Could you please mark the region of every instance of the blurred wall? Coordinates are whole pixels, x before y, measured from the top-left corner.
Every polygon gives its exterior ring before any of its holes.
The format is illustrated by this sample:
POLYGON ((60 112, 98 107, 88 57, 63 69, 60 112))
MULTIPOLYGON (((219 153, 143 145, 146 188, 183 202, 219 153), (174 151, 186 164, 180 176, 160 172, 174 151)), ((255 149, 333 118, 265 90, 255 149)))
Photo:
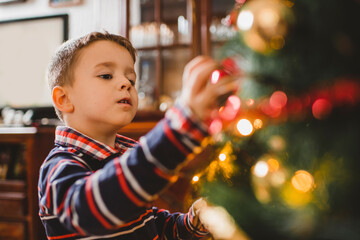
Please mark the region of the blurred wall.
POLYGON ((49 7, 49 0, 27 0, 24 2, 4 5, 0 5, 0 21, 21 18, 27 18, 47 15, 60 14, 65 13, 69 14, 69 38, 77 37, 89 32, 94 31, 106 30, 110 32, 119 34, 123 32, 121 28, 121 4, 122 0, 83 0, 80 5, 58 8, 49 7))

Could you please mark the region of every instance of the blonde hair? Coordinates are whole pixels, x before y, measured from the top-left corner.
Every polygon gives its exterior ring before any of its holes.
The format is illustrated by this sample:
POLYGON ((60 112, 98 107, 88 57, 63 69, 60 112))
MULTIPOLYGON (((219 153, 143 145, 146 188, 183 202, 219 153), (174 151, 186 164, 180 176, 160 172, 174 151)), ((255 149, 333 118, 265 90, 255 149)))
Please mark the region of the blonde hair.
MULTIPOLYGON (((78 56, 79 51, 85 47, 97 41, 106 40, 114 42, 127 49, 135 63, 136 60, 136 50, 128 39, 118 35, 108 33, 108 32, 92 32, 79 38, 66 41, 61 45, 55 53, 49 64, 46 75, 50 90, 51 91, 57 86, 63 86, 68 84, 71 86, 74 80, 73 77, 73 73, 76 60, 78 56)), ((55 106, 55 111, 59 119, 63 120, 62 113, 55 106)))

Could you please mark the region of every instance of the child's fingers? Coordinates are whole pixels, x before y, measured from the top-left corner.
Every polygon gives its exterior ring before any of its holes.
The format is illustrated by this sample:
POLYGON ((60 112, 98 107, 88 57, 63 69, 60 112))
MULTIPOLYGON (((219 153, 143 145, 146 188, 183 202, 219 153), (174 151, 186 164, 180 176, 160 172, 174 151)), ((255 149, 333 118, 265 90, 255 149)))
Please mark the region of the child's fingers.
POLYGON ((233 80, 229 78, 220 83, 212 85, 210 90, 212 93, 215 99, 227 94, 233 94, 238 91, 240 81, 236 80, 233 80))
POLYGON ((207 85, 210 80, 211 73, 216 69, 218 65, 215 61, 211 60, 208 60, 197 66, 192 72, 190 77, 190 81, 192 81, 192 86, 195 94, 196 93, 202 90, 206 85, 207 85))
POLYGON ((193 69, 195 69, 197 65, 201 64, 203 62, 208 60, 210 58, 206 56, 197 56, 188 63, 186 65, 184 69, 184 73, 183 74, 184 80, 188 79, 193 69))

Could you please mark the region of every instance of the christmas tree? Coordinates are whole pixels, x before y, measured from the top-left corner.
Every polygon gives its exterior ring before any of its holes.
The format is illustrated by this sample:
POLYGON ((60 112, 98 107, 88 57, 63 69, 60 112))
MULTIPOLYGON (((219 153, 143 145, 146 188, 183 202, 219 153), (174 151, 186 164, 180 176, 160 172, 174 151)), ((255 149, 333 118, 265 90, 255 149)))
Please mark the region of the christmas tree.
POLYGON ((237 0, 229 16, 229 23, 237 32, 235 37, 227 42, 218 54, 219 59, 231 59, 236 62, 243 72, 243 78, 238 95, 229 97, 225 106, 219 109, 220 118, 213 121, 210 128, 214 134, 212 140, 216 150, 214 155, 216 159, 205 170, 198 172, 194 179, 194 187, 200 195, 205 196, 211 203, 225 208, 237 225, 252 239, 360 239, 360 113, 359 109, 360 95, 360 31, 358 25, 360 21, 360 0, 237 0))

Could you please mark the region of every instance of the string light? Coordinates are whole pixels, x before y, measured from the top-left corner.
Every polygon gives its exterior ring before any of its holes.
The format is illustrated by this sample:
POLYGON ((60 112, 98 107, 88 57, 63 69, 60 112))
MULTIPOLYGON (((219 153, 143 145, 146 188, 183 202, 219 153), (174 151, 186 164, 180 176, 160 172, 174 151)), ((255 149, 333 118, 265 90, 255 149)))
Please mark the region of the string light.
POLYGON ((258 177, 264 177, 268 174, 269 168, 268 164, 264 161, 258 161, 255 165, 253 169, 253 174, 258 177))
POLYGON ((254 122, 254 127, 255 129, 259 129, 263 127, 263 121, 260 119, 255 119, 254 122))
POLYGON ((271 96, 269 102, 270 106, 275 109, 283 108, 286 105, 287 101, 287 97, 285 93, 281 91, 275 91, 271 96))
POLYGON ((292 176, 291 182, 294 188, 302 192, 307 192, 312 189, 313 189, 314 185, 314 180, 311 174, 306 171, 302 170, 298 170, 300 171, 297 171, 293 177, 292 176))
POLYGON ((332 109, 332 105, 328 100, 324 99, 318 99, 313 103, 312 107, 312 111, 313 115, 316 119, 323 119, 327 117, 330 113, 332 109))
POLYGON ((254 99, 249 99, 246 101, 246 105, 250 107, 250 106, 254 105, 255 102, 254 99))
POLYGON ((219 160, 221 161, 225 161, 227 157, 226 158, 226 154, 222 153, 220 154, 219 155, 219 160))
POLYGON ((193 183, 195 183, 199 181, 199 178, 196 174, 195 177, 194 175, 192 179, 193 183))
POLYGON ((241 11, 238 17, 237 21, 237 25, 240 30, 246 31, 250 29, 252 27, 254 19, 254 16, 252 12, 248 10, 244 10, 242 11, 241 11))
POLYGON ((268 161, 267 159, 267 164, 269 168, 269 171, 274 172, 278 170, 280 165, 279 166, 279 162, 275 159, 271 158, 268 161))
POLYGON ((241 135, 246 136, 250 135, 253 131, 253 127, 250 121, 246 119, 242 119, 238 121, 237 125, 237 129, 241 135))

